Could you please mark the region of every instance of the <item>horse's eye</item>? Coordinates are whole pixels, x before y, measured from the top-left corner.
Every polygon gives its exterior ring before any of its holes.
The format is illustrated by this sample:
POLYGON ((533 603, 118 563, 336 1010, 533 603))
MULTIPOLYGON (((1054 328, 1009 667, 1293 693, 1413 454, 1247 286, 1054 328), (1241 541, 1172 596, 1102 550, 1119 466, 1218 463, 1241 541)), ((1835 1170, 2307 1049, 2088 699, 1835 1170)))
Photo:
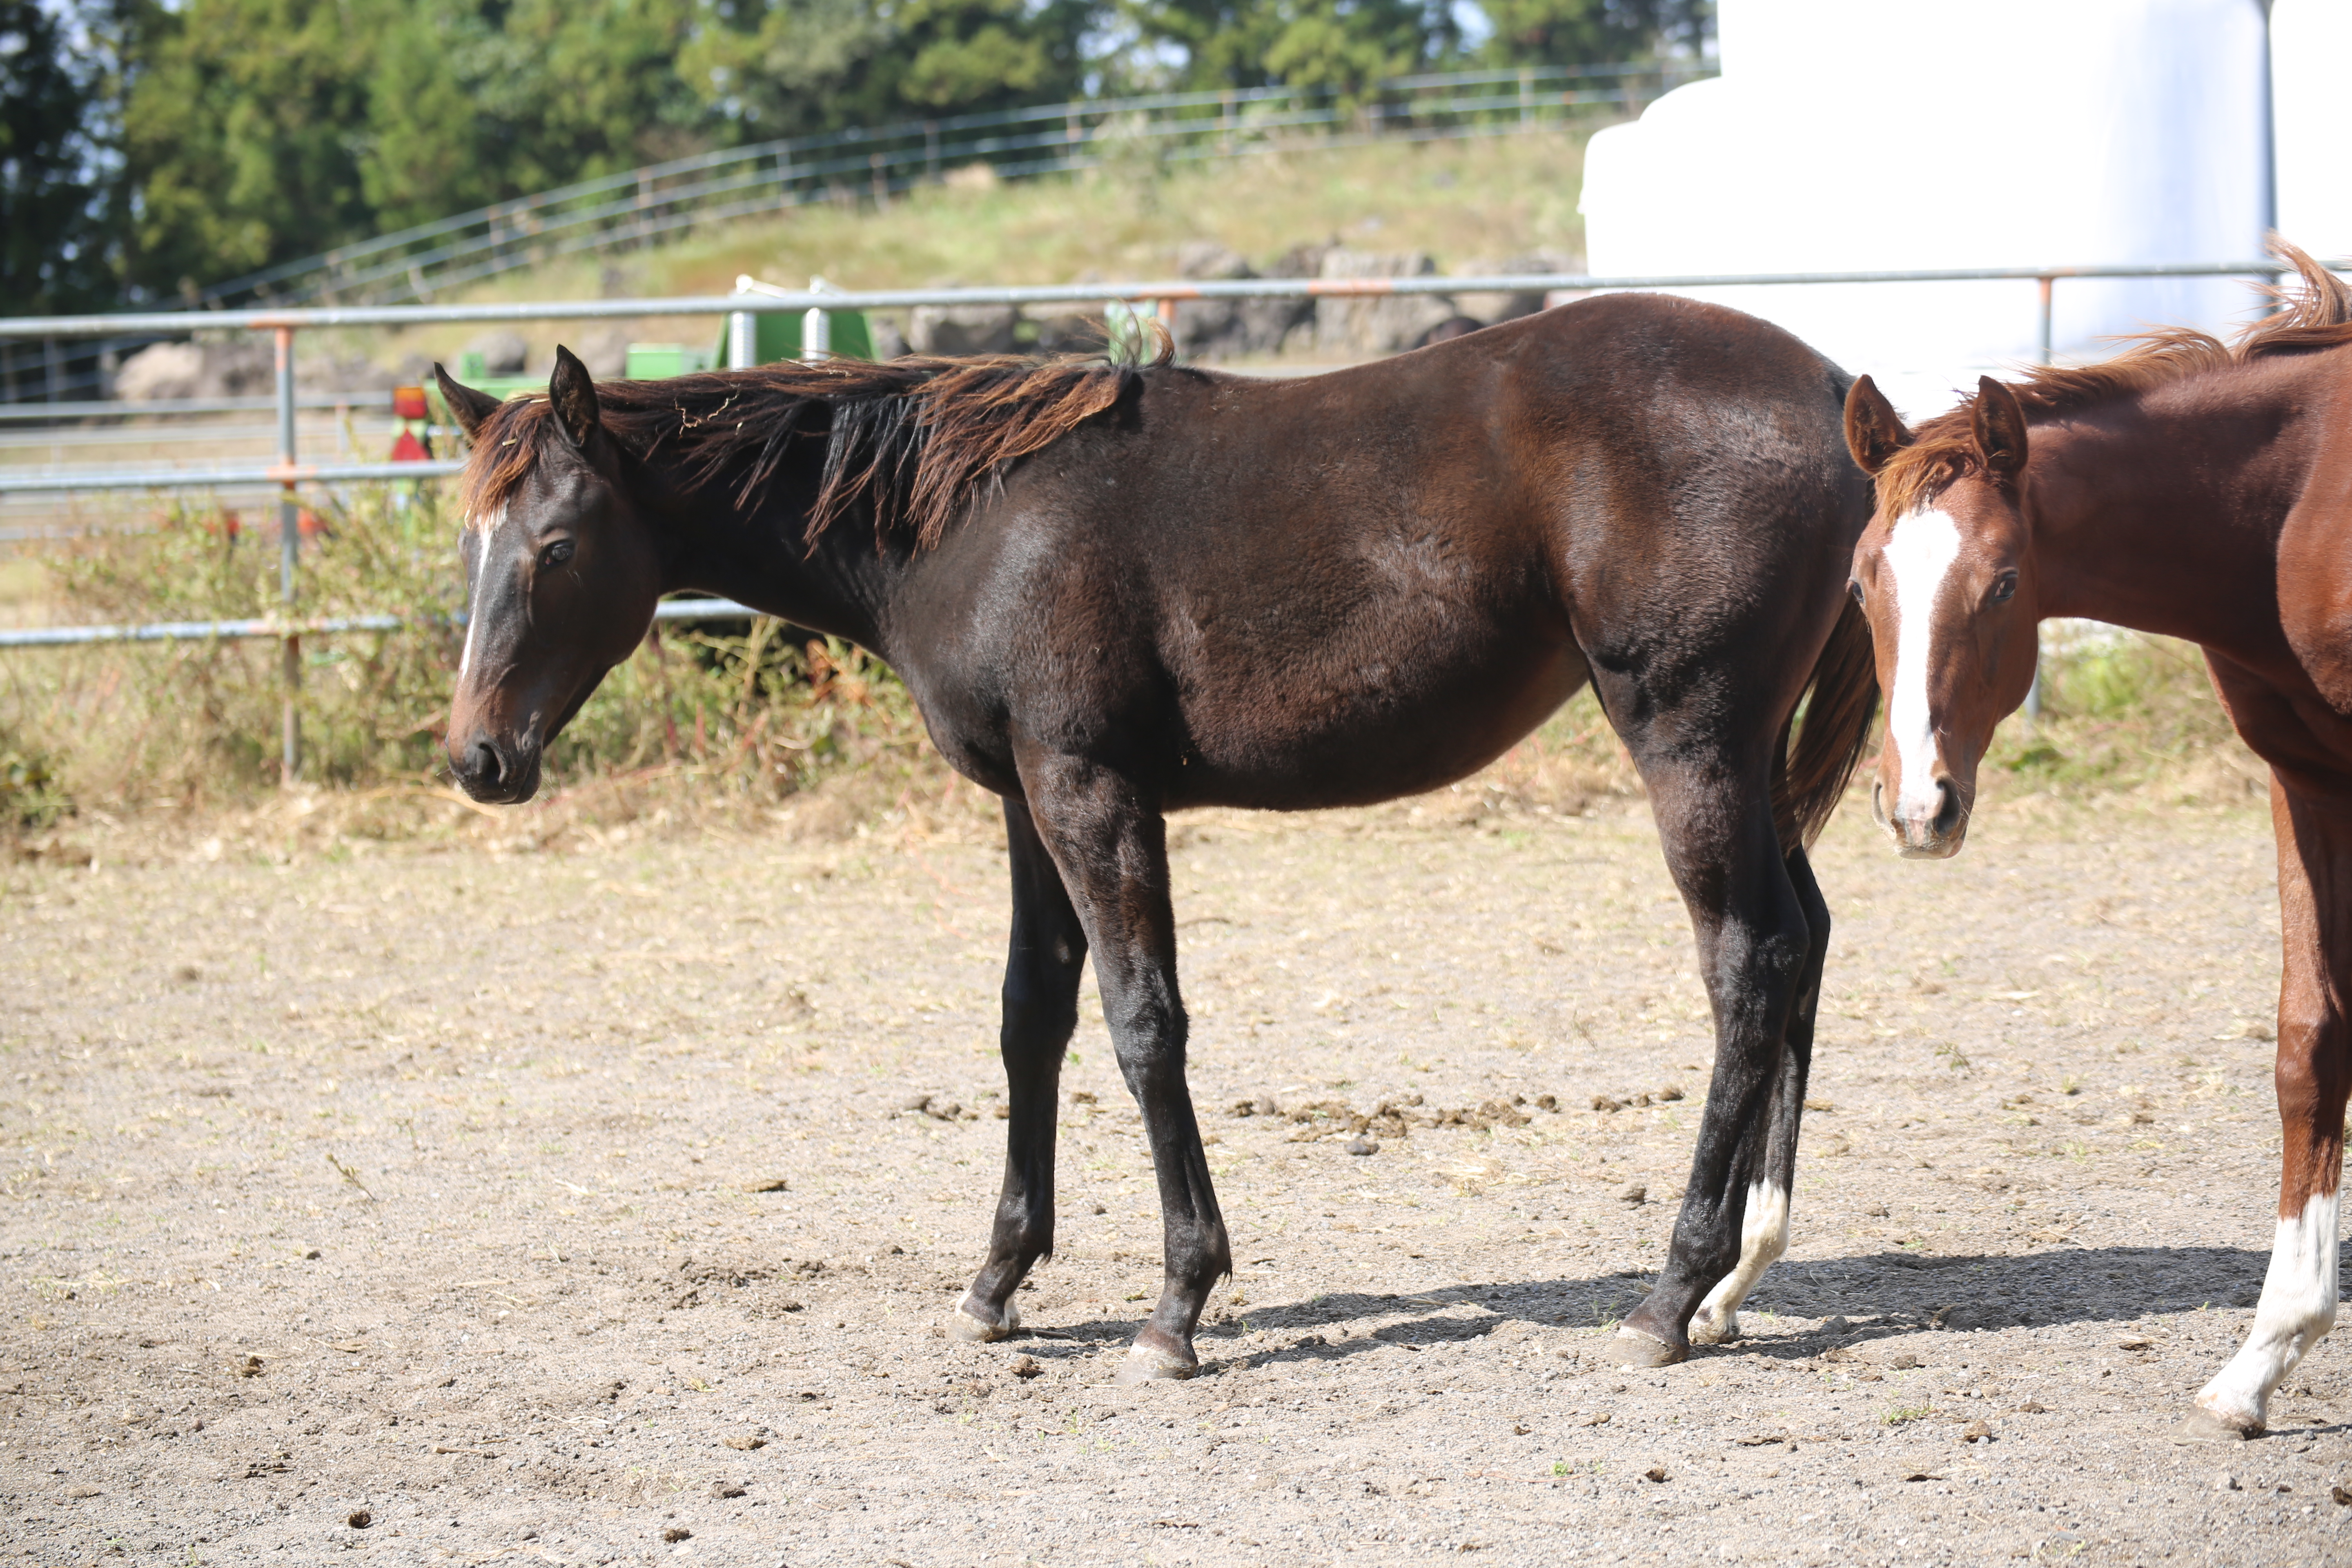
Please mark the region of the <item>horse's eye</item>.
POLYGON ((541 550, 540 558, 541 565, 551 566, 559 565, 572 559, 574 552, 574 543, 568 540, 559 540, 550 543, 541 550))
POLYGON ((1857 607, 1867 608, 1865 592, 1859 580, 1849 580, 1849 595, 1857 607))
POLYGON ((2013 570, 2002 572, 1995 580, 1990 594, 1991 602, 1997 604, 2006 603, 2013 597, 2018 584, 2018 574, 2013 570))

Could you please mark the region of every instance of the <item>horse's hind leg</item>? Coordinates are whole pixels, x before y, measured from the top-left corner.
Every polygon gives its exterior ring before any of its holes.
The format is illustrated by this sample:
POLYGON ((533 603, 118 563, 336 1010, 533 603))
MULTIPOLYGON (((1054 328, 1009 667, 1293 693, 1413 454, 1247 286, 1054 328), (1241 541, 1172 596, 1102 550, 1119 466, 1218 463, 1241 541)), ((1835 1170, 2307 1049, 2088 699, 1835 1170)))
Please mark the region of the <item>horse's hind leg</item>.
POLYGON ((2338 1203, 2347 1092, 2352 1092, 2352 1035, 2346 1016, 2347 988, 2352 988, 2352 813, 2338 804, 2290 796, 2274 778, 2272 795, 2278 849, 2284 958, 2274 1079, 2284 1139, 2273 1252, 2248 1338, 2237 1355, 2200 1391, 2180 1436, 2196 1440, 2258 1436, 2266 1427, 2268 1396, 2333 1325, 2337 1303, 2338 1203))
POLYGON ((1615 1359, 1633 1365, 1664 1365, 1688 1355, 1688 1325, 1704 1295, 1739 1265, 1748 1194, 1766 1176, 1767 1114, 1782 1078, 1783 1039, 1813 950, 1809 925, 1778 842, 1761 765, 1744 769, 1720 749, 1699 746, 1675 755, 1650 735, 1639 749, 1666 858, 1690 912, 1717 1031, 1715 1063, 1689 1181, 1666 1260, 1650 1294, 1624 1321, 1610 1350, 1615 1359))
POLYGON ((1726 1343, 1739 1338, 1738 1309, 1769 1265, 1784 1254, 1789 1240, 1790 1193, 1831 924, 1829 911, 1802 849, 1790 855, 1785 864, 1809 928, 1809 950, 1790 1012, 1772 1090, 1763 1175, 1746 1189, 1740 1225, 1740 1259, 1705 1297, 1687 1331, 1693 1343, 1726 1343))
POLYGON ((1019 1326, 1014 1293, 1035 1259, 1053 1252, 1055 1214, 1055 1161, 1060 1066, 1076 1020, 1076 996, 1087 952, 1087 938, 1055 864, 1040 841, 1026 805, 1008 798, 1004 806, 1013 881, 1013 918, 1003 994, 1001 1051, 1008 1080, 1009 1116, 1004 1174, 987 1259, 952 1320, 958 1337, 977 1341, 1001 1340, 1019 1326))

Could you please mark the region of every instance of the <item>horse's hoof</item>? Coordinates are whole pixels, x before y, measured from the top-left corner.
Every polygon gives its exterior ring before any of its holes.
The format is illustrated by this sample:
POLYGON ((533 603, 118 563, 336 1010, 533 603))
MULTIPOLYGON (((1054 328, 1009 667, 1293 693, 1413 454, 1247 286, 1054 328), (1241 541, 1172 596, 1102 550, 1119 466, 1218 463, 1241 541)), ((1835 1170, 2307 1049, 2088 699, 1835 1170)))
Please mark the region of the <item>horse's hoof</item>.
POLYGON ((1604 1358, 1617 1363, 1637 1368, 1656 1368, 1681 1363, 1688 1358, 1688 1348, 1670 1345, 1654 1336, 1637 1330, 1622 1327, 1601 1352, 1604 1358))
POLYGON ((1011 1337, 1019 1328, 1019 1316, 1016 1305, 1008 1300, 1003 1309, 1002 1323, 992 1322, 973 1312, 969 1302, 960 1305, 952 1316, 950 1326, 954 1337, 965 1342, 981 1343, 997 1342, 1011 1337))
POLYGON ((1131 1347, 1114 1381, 1118 1386, 1134 1386, 1162 1381, 1181 1381, 1193 1377, 1198 1372, 1198 1361, 1139 1344, 1131 1347))
POLYGON ((1693 1344, 1719 1345, 1736 1342, 1742 1335, 1737 1311, 1723 1314, 1719 1321, 1703 1310, 1694 1321, 1688 1329, 1688 1339, 1693 1344))
POLYGON ((2197 1407, 2170 1436, 2177 1444, 2212 1444, 2233 1445, 2262 1436, 2264 1429, 2259 1423, 2250 1426, 2242 1426, 2225 1419, 2201 1405, 2197 1407))

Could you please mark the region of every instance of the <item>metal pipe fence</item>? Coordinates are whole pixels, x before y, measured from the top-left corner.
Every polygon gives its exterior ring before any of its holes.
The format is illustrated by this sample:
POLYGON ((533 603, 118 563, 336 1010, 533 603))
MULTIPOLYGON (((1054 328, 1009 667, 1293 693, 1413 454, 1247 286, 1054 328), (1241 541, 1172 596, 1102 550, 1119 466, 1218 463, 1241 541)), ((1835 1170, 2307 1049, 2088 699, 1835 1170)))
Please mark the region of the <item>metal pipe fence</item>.
MULTIPOLYGON (((455 474, 463 465, 451 461, 303 464, 296 450, 297 407, 321 405, 295 391, 294 353, 298 332, 312 329, 469 322, 698 316, 730 318, 760 313, 809 312, 809 342, 821 342, 829 312, 938 306, 1149 305, 1171 326, 1178 300, 1356 298, 1426 294, 1571 294, 1609 290, 1743 286, 2013 281, 2036 282, 2042 359, 2051 359, 2053 286, 2068 279, 2274 277, 2278 263, 2262 260, 1779 273, 1723 273, 1608 277, 1559 274, 1451 277, 1258 279, 876 290, 759 289, 723 296, 449 305, 383 305, 133 313, 111 316, 0 319, 0 342, 238 329, 272 333, 276 353, 278 456, 274 463, 237 467, 15 474, 0 469, 0 494, 205 489, 265 484, 278 487, 281 616, 271 619, 0 631, 0 648, 108 642, 273 637, 282 641, 285 697, 281 760, 286 778, 299 772, 299 641, 302 636, 399 629, 397 616, 362 616, 306 621, 298 617, 300 535, 297 522, 299 489, 320 484, 420 480, 455 474)), ((663 620, 750 616, 753 612, 726 600, 668 601, 658 612, 663 620)))

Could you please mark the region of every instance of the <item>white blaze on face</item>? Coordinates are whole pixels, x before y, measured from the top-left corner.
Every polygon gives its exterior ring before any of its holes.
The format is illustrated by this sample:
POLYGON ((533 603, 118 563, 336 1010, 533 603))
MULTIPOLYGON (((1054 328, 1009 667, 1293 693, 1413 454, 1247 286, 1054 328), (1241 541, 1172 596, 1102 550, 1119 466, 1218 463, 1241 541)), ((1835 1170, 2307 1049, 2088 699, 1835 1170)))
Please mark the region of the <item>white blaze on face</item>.
POLYGON ((1696 1313, 1690 1330, 1690 1339, 1701 1343, 1720 1343, 1738 1336, 1737 1311, 1769 1265, 1784 1254, 1789 1240, 1790 1211, 1788 1192, 1777 1184, 1759 1181, 1748 1187, 1743 1215, 1741 1258, 1733 1269, 1711 1290, 1696 1313))
POLYGON ((1895 526, 1881 553, 1892 578, 1897 615, 1896 666, 1888 703, 1888 734, 1896 750, 1900 773, 1895 816, 1917 819, 1933 816, 1940 798, 1933 773, 1938 753, 1929 706, 1928 680, 1935 656, 1931 635, 1934 609, 1959 551, 1959 532, 1956 520, 1941 510, 1925 507, 1904 517, 1895 526))
MULTIPOLYGON (((461 679, 466 676, 478 641, 481 622, 479 605, 486 571, 478 568, 467 609, 467 631, 462 653, 458 675, 461 679)), ((483 531, 481 551, 486 561, 488 539, 504 521, 507 510, 502 504, 483 531)), ((472 528, 472 520, 468 517, 463 526, 472 528)))
POLYGON ((2277 1221, 2273 1251, 2251 1331, 2243 1347, 2197 1396, 2197 1404, 2210 1415, 2242 1432, 2257 1432, 2265 1426, 2267 1396, 2333 1325, 2337 1303, 2338 1194, 2332 1193, 2312 1196, 2300 1215, 2277 1221))

